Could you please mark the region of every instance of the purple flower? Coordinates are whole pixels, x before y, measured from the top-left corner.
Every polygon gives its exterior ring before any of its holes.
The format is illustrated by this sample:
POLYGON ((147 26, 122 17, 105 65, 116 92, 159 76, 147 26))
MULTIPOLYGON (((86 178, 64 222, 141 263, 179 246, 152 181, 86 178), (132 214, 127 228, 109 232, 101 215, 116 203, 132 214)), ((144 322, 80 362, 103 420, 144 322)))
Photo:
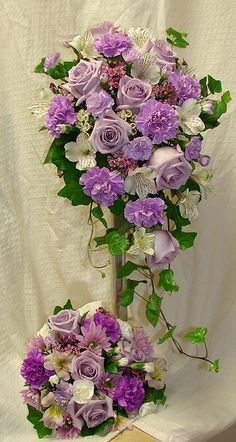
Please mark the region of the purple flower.
POLYGON ((61 133, 61 125, 66 124, 74 124, 76 120, 76 115, 71 103, 70 99, 62 95, 58 95, 52 98, 48 112, 45 118, 45 124, 50 134, 55 137, 59 137, 61 133))
POLYGON ((178 145, 176 148, 168 147, 162 147, 156 150, 152 155, 149 161, 149 166, 156 170, 156 183, 158 191, 167 188, 177 189, 187 181, 190 176, 192 172, 192 168, 188 161, 186 160, 182 151, 178 145))
POLYGON ((190 161, 198 158, 200 154, 202 146, 202 143, 199 137, 195 136, 193 137, 192 137, 185 150, 184 155, 187 160, 190 161))
POLYGON ((85 421, 88 428, 92 428, 97 426, 108 419, 114 415, 113 408, 113 402, 110 397, 106 396, 102 399, 98 399, 94 395, 94 399, 85 404, 79 404, 72 399, 69 403, 67 410, 71 416, 73 421, 73 425, 80 430, 82 427, 85 421))
POLYGON ((150 97, 152 92, 152 88, 150 84, 145 82, 141 80, 132 78, 127 75, 120 79, 117 95, 117 110, 130 109, 134 113, 138 113, 140 108, 150 97))
POLYGON ((42 351, 45 350, 45 346, 46 347, 44 339, 40 336, 37 336, 37 335, 33 337, 27 345, 26 349, 28 353, 36 348, 42 351))
POLYGON ((37 348, 29 352, 27 356, 24 360, 21 369, 21 374, 25 380, 25 382, 34 388, 38 388, 49 379, 50 376, 54 374, 54 371, 48 370, 44 368, 44 357, 42 353, 37 348))
POLYGON ((151 233, 155 234, 154 247, 154 256, 148 256, 147 261, 149 266, 153 268, 158 267, 160 268, 165 266, 175 259, 179 252, 179 244, 177 240, 167 231, 163 230, 158 230, 151 233))
POLYGON ((106 112, 108 110, 114 105, 114 101, 110 94, 109 94, 104 90, 102 88, 102 90, 98 92, 94 92, 88 99, 87 97, 86 103, 88 111, 92 113, 93 115, 97 117, 102 118, 106 112))
POLYGON ((106 334, 112 343, 115 343, 120 339, 121 333, 120 325, 114 316, 105 312, 101 311, 98 310, 94 315, 93 319, 96 325, 101 325, 105 331, 106 334))
POLYGON ((59 380, 61 381, 56 385, 56 389, 54 392, 54 397, 55 401, 59 402, 60 405, 64 408, 67 406, 68 402, 72 399, 73 393, 73 389, 72 384, 63 380, 59 380))
POLYGON ((110 153, 114 153, 129 141, 129 136, 131 133, 131 128, 129 124, 116 115, 114 111, 110 110, 106 114, 103 118, 99 119, 96 121, 91 135, 89 141, 95 150, 100 152, 104 154, 110 153))
POLYGON ((119 379, 120 375, 113 374, 109 373, 104 373, 100 379, 96 386, 99 391, 100 392, 104 395, 106 395, 112 398, 113 398, 114 392, 115 389, 119 381, 119 379))
POLYGON ((200 155, 199 159, 198 160, 199 164, 204 167, 208 166, 209 163, 211 159, 211 156, 207 155, 200 155))
POLYGON ((176 112, 169 104, 156 101, 155 99, 149 99, 142 107, 140 112, 136 117, 136 124, 138 129, 146 136, 150 135, 153 139, 153 144, 160 144, 163 140, 167 140, 172 138, 176 136, 179 124, 179 120, 178 116, 176 112))
POLYGON ((38 410, 40 410, 41 406, 40 399, 40 395, 39 391, 32 387, 27 387, 21 391, 21 393, 24 399, 24 403, 28 404, 37 409, 38 410))
POLYGON ((62 310, 56 314, 49 317, 48 319, 51 329, 63 334, 73 334, 77 335, 79 334, 80 326, 79 328, 80 315, 78 311, 76 311, 68 309, 69 310, 62 310))
POLYGON ((175 62, 176 55, 171 45, 169 44, 164 40, 158 40, 154 43, 153 48, 157 54, 157 61, 156 59, 157 64, 160 68, 167 67, 172 69, 173 70, 176 66, 176 60, 175 62))
POLYGON ((70 69, 68 73, 69 74, 68 83, 63 85, 64 89, 68 90, 72 95, 78 99, 76 104, 78 105, 88 98, 92 94, 101 90, 99 72, 100 68, 102 64, 102 61, 91 61, 81 60, 78 64, 70 69))
POLYGON ((114 27, 114 25, 112 22, 106 21, 105 22, 99 23, 94 26, 91 29, 90 27, 90 31, 94 39, 98 39, 102 37, 104 35, 113 31, 114 27))
POLYGON ((79 379, 87 379, 91 381, 96 384, 104 373, 104 358, 94 353, 89 350, 84 350, 79 356, 75 356, 72 361, 71 371, 71 375, 74 380, 79 379))
POLYGON ((47 72, 51 69, 55 67, 60 57, 60 52, 56 52, 46 57, 44 63, 44 71, 47 72))
POLYGON ((150 227, 155 225, 158 223, 162 224, 166 221, 164 219, 163 212, 167 206, 161 198, 146 198, 142 199, 139 199, 133 202, 128 203, 125 208, 124 215, 128 222, 136 225, 139 227, 143 226, 146 227, 150 227))
POLYGON ((142 161, 147 160, 150 158, 152 151, 152 146, 153 144, 149 137, 143 136, 135 138, 123 147, 122 149, 124 153, 127 158, 132 159, 139 161, 140 160, 142 161))
POLYGON ((97 52, 102 53, 107 57, 113 57, 122 54, 123 51, 126 51, 132 47, 133 45, 131 38, 121 32, 115 32, 117 33, 109 34, 109 33, 104 35, 100 38, 95 40, 94 44, 94 48, 97 52))
POLYGON ((139 52, 133 48, 131 48, 127 50, 122 52, 122 56, 126 63, 131 64, 129 63, 133 63, 137 60, 140 59, 141 55, 140 52, 139 52))
POLYGON ((65 427, 60 427, 56 429, 56 439, 75 439, 79 437, 80 435, 80 431, 76 428, 72 426, 68 427, 69 426, 63 426, 65 427))
POLYGON ((145 395, 144 387, 143 386, 143 382, 136 376, 132 377, 125 375, 119 379, 119 382, 115 390, 113 400, 118 403, 118 405, 124 408, 126 412, 130 413, 137 411, 140 407, 144 399, 145 395))
POLYGON ((175 87, 179 102, 180 105, 185 101, 190 98, 193 98, 197 100, 200 98, 201 94, 201 88, 199 83, 195 76, 185 73, 182 71, 178 71, 176 70, 169 76, 168 81, 175 87))
POLYGON ((81 327, 81 331, 83 336, 80 335, 78 338, 79 342, 79 347, 83 349, 88 349, 100 355, 102 354, 102 349, 106 351, 110 351, 111 345, 107 336, 106 335, 105 330, 100 324, 96 325, 94 321, 92 319, 89 324, 89 327, 81 327))
POLYGON ((148 362, 152 361, 153 357, 153 346, 148 337, 146 336, 142 327, 138 327, 133 329, 133 339, 131 343, 130 352, 130 354, 132 358, 135 362, 148 362))
POLYGON ((124 181, 119 172, 115 171, 109 171, 107 167, 100 168, 96 166, 90 169, 80 177, 80 184, 84 185, 84 190, 83 188, 85 194, 91 196, 92 199, 97 202, 102 206, 111 206, 118 197, 118 195, 124 194, 124 181))

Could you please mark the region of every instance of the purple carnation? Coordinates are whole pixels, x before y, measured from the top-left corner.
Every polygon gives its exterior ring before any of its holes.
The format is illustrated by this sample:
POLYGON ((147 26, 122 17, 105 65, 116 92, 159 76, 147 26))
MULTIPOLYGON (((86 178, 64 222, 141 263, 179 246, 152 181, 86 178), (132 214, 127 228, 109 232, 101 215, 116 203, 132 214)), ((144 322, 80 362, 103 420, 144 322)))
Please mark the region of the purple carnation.
POLYGON ((60 57, 60 52, 56 52, 46 57, 44 63, 44 71, 47 72, 51 69, 55 67, 60 57))
POLYGON ((200 98, 201 92, 201 88, 199 83, 195 76, 185 73, 182 71, 178 71, 176 70, 169 76, 168 81, 175 87, 179 102, 180 105, 186 100, 190 98, 196 99, 196 100, 200 98))
POLYGON ((35 349, 28 353, 27 357, 24 360, 21 369, 21 374, 25 380, 26 383, 35 388, 38 388, 49 379, 49 377, 56 373, 53 371, 45 369, 44 365, 44 358, 43 354, 36 347, 35 349))
POLYGON ((107 110, 108 110, 114 105, 114 101, 110 94, 109 94, 104 90, 102 88, 102 90, 98 92, 94 92, 91 96, 87 98, 86 103, 88 111, 92 113, 93 115, 97 117, 102 118, 107 110))
POLYGON ((134 139, 124 146, 123 147, 122 149, 124 153, 127 158, 132 159, 139 161, 140 160, 142 161, 147 160, 150 158, 152 151, 152 146, 153 144, 149 137, 143 136, 144 137, 139 137, 134 139))
POLYGON ((160 198, 145 198, 143 199, 139 199, 135 201, 128 203, 125 208, 124 215, 128 222, 136 225, 139 227, 143 226, 146 227, 150 227, 156 225, 157 223, 164 224, 165 220, 163 216, 163 212, 167 207, 164 201, 160 198))
POLYGON ((131 38, 121 32, 115 32, 117 33, 109 34, 110 33, 103 35, 100 39, 96 39, 94 43, 94 48, 97 52, 102 53, 107 57, 113 57, 119 55, 124 51, 126 51, 132 47, 133 45, 131 38))
POLYGON ((84 185, 84 193, 90 196, 93 200, 97 202, 102 206, 111 206, 118 197, 120 195, 124 193, 124 181, 119 172, 115 171, 109 171, 107 167, 100 168, 96 166, 90 169, 80 177, 80 184, 84 185))
POLYGON ((136 376, 132 377, 126 375, 121 377, 117 386, 114 393, 113 400, 118 403, 118 405, 122 407, 129 413, 137 411, 141 406, 145 396, 145 390, 144 392, 143 382, 136 376))
POLYGON ((104 329, 107 336, 113 344, 114 343, 115 343, 120 339, 121 333, 120 325, 114 316, 106 313, 105 311, 100 311, 98 310, 94 315, 94 321, 96 325, 101 325, 104 329))
POLYGON ((192 137, 185 150, 185 152, 184 154, 186 159, 189 161, 196 159, 199 157, 201 151, 202 143, 199 137, 195 136, 193 137, 192 137))
POLYGON ((149 99, 142 107, 141 111, 139 113, 136 117, 136 124, 138 129, 146 136, 150 135, 153 139, 153 143, 159 144, 163 142, 162 141, 170 139, 176 136, 179 124, 179 120, 178 116, 176 112, 169 104, 160 102, 153 99, 149 99))
POLYGON ((52 98, 48 112, 45 118, 45 124, 48 130, 51 135, 58 138, 61 133, 61 124, 74 124, 76 120, 76 115, 71 103, 70 99, 62 95, 58 95, 52 98))

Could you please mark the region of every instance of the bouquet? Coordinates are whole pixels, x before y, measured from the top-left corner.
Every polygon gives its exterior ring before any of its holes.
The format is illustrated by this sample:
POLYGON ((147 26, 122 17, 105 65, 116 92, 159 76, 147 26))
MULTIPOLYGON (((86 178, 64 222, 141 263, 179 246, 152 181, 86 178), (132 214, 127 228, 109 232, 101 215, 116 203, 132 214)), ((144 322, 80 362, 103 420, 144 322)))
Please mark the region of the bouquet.
POLYGON ((27 345, 27 355, 22 364, 21 373, 25 380, 26 386, 22 392, 24 400, 28 407, 28 420, 32 423, 40 438, 51 434, 54 429, 57 438, 75 438, 79 436, 93 435, 99 432, 104 432, 110 429, 121 429, 128 425, 139 415, 143 415, 156 409, 158 403, 164 404, 165 400, 163 379, 167 369, 167 364, 164 358, 156 357, 153 345, 143 331, 142 327, 132 327, 126 322, 116 319, 112 314, 97 303, 90 303, 78 310, 73 310, 70 300, 63 307, 57 306, 53 315, 49 316, 48 321, 27 345))

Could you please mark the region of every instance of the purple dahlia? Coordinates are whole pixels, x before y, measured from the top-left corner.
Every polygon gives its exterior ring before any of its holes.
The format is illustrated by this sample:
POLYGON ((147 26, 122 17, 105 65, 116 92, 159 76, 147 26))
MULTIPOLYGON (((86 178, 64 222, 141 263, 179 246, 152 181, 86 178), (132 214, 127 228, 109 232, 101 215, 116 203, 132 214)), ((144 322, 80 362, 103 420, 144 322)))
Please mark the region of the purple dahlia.
POLYGON ((48 112, 45 118, 45 124, 48 130, 51 135, 58 138, 61 133, 61 125, 66 124, 74 124, 76 120, 76 115, 71 103, 70 99, 62 95, 58 95, 52 98, 48 112))
POLYGON ((124 215, 128 222, 136 225, 139 227, 143 226, 146 227, 150 227, 155 225, 159 223, 163 225, 165 221, 163 216, 163 212, 167 207, 164 201, 160 198, 145 198, 143 199, 139 199, 135 201, 128 203, 125 208, 124 215))
POLYGON ((35 348, 35 349, 29 352, 27 356, 24 360, 21 369, 21 374, 25 380, 25 382, 34 388, 38 388, 49 379, 49 377, 56 373, 50 370, 47 370, 44 366, 44 357, 42 353, 41 353, 39 349, 35 348))
POLYGON ((100 168, 96 166, 90 169, 80 177, 80 184, 84 185, 84 193, 90 196, 93 200, 97 202, 102 206, 108 206, 112 205, 117 198, 124 193, 124 181, 119 172, 115 171, 109 171, 107 167, 100 168))
POLYGON ((175 88, 178 99, 178 101, 180 105, 185 101, 190 98, 196 99, 197 101, 200 97, 201 93, 201 88, 199 83, 195 76, 182 72, 184 71, 179 71, 175 70, 169 77, 168 80, 171 85, 175 88))
POLYGON ((143 386, 143 382, 137 376, 131 377, 127 375, 123 375, 119 380, 118 384, 116 388, 113 396, 113 400, 118 403, 118 405, 122 407, 129 413, 137 411, 140 407, 144 399, 145 395, 144 387, 143 386))

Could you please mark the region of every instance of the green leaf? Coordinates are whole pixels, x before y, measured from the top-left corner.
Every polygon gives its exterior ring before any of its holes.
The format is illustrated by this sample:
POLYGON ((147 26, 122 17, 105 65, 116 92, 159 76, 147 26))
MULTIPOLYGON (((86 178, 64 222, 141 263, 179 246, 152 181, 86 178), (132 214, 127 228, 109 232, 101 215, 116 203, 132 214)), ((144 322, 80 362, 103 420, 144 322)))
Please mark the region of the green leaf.
POLYGON ((38 423, 34 425, 34 429, 36 429, 39 439, 40 439, 46 436, 51 435, 52 431, 52 429, 50 429, 44 426, 44 425, 42 421, 39 421, 38 423))
POLYGON ((170 233, 178 240, 178 241, 182 250, 184 250, 188 248, 193 247, 195 238, 196 238, 197 234, 196 232, 184 232, 180 230, 175 230, 170 233))
POLYGON ((89 205, 91 201, 91 198, 84 194, 82 186, 78 183, 74 181, 71 181, 63 187, 58 193, 58 197, 59 196, 66 198, 70 200, 72 205, 74 206, 79 205, 89 205))
POLYGON ((221 101, 226 103, 227 104, 232 100, 231 95, 229 90, 225 92, 224 92, 222 96, 221 97, 221 101))
MULTIPOLYGON (((201 193, 200 190, 200 186, 195 182, 190 179, 188 179, 184 185, 180 187, 179 191, 182 192, 183 192, 187 189, 191 190, 189 191, 196 190, 201 193)), ((191 222, 187 223, 190 224, 190 223, 191 222)))
POLYGON ((98 433, 102 433, 106 428, 106 427, 111 426, 114 424, 115 420, 113 417, 108 419, 99 425, 95 427, 91 428, 88 428, 85 424, 83 427, 81 431, 81 435, 82 437, 94 435, 98 433))
POLYGON ((140 281, 127 279, 127 288, 118 293, 118 295, 121 299, 120 298, 119 304, 124 307, 126 307, 132 303, 134 298, 135 292, 135 288, 141 283, 147 283, 147 281, 145 280, 140 281))
POLYGON ((118 255, 122 255, 127 248, 129 244, 129 241, 125 237, 121 235, 117 232, 112 232, 107 235, 107 237, 108 249, 111 254, 116 256, 118 255))
POLYGON ((120 198, 118 198, 114 203, 112 206, 109 206, 109 210, 110 210, 112 214, 116 215, 120 215, 124 213, 125 204, 123 200, 120 198))
POLYGON ((177 326, 172 326, 170 330, 169 330, 160 338, 159 339, 158 344, 162 344, 163 343, 170 338, 171 338, 176 327, 177 326))
POLYGON ((112 373, 114 374, 118 372, 118 369, 117 362, 110 362, 112 363, 108 363, 105 368, 106 372, 112 373))
POLYGON ((39 132, 41 132, 47 130, 47 127, 46 126, 42 126, 39 130, 39 132))
POLYGON ((106 229, 107 227, 107 223, 103 216, 104 215, 102 210, 100 206, 98 204, 96 208, 95 206, 92 210, 92 213, 94 217, 100 221, 104 226, 106 229))
POLYGON ((207 97, 208 95, 207 79, 206 75, 204 78, 203 78, 199 81, 201 88, 201 94, 203 97, 207 97))
POLYGON ((158 402, 159 402, 163 405, 164 405, 166 398, 165 393, 164 395, 165 390, 165 386, 161 389, 157 390, 157 389, 146 386, 145 390, 145 397, 144 402, 154 402, 155 404, 158 402))
POLYGON ((82 172, 75 168, 75 163, 71 162, 65 158, 65 151, 64 146, 67 142, 72 141, 75 139, 77 133, 72 132, 67 134, 63 134, 60 138, 54 139, 50 147, 44 162, 44 164, 53 163, 61 171, 63 171, 63 177, 66 184, 72 180, 77 181, 82 174, 82 172))
POLYGON ((64 61, 64 63, 63 63, 65 68, 67 71, 67 72, 74 66, 78 64, 78 61, 76 60, 72 60, 74 61, 64 61))
POLYGON ((203 327, 200 327, 196 328, 185 335, 184 336, 186 339, 190 340, 193 344, 197 344, 204 343, 205 341, 205 337, 207 333, 207 328, 203 327))
POLYGON ((36 409, 30 405, 27 404, 28 411, 27 420, 28 420, 34 425, 39 421, 42 419, 43 413, 40 411, 36 409))
POLYGON ((65 67, 63 63, 57 63, 56 66, 51 69, 47 71, 47 75, 51 76, 52 78, 58 80, 56 79, 61 79, 65 78, 68 74, 68 70, 65 67))
POLYGON ((177 31, 172 28, 168 28, 166 31, 167 35, 168 35, 172 38, 167 38, 167 41, 168 43, 177 47, 184 48, 188 46, 190 44, 182 37, 187 37, 188 34, 184 32, 181 32, 183 33, 177 31))
POLYGON ((211 93, 214 94, 215 92, 218 93, 222 92, 222 88, 221 81, 219 80, 214 79, 212 76, 208 75, 208 87, 211 93))
POLYGON ((69 298, 63 307, 63 309, 68 309, 73 310, 73 307, 70 299, 69 298))
POLYGON ((167 211, 166 213, 168 218, 174 221, 175 221, 177 229, 180 229, 181 231, 182 226, 185 226, 190 224, 190 223, 189 219, 185 218, 182 217, 179 210, 179 207, 177 206, 167 197, 166 199, 167 207, 167 211))
POLYGON ((159 318, 160 313, 160 309, 162 300, 162 297, 160 297, 154 292, 150 295, 148 303, 146 305, 146 316, 148 320, 154 328, 156 326, 159 318))
POLYGON ((123 278, 131 274, 133 271, 141 269, 148 269, 148 267, 144 265, 139 265, 134 263, 130 261, 127 261, 123 266, 118 269, 117 274, 118 279, 123 278))
POLYGON ((55 315, 61 311, 62 309, 63 311, 63 307, 59 306, 56 306, 54 309, 53 315, 54 314, 55 315))
POLYGON ((221 360, 217 359, 212 363, 214 364, 211 364, 208 370, 210 372, 214 371, 214 372, 218 373, 219 371, 219 361, 221 360))
POLYGON ((173 270, 169 269, 164 269, 166 270, 161 271, 159 275, 159 278, 158 287, 163 288, 165 291, 170 292, 177 291, 179 290, 179 286, 173 278, 174 273, 173 270))
POLYGON ((44 73, 45 75, 44 66, 45 58, 46 57, 42 58, 39 64, 35 67, 34 72, 37 73, 44 73))

